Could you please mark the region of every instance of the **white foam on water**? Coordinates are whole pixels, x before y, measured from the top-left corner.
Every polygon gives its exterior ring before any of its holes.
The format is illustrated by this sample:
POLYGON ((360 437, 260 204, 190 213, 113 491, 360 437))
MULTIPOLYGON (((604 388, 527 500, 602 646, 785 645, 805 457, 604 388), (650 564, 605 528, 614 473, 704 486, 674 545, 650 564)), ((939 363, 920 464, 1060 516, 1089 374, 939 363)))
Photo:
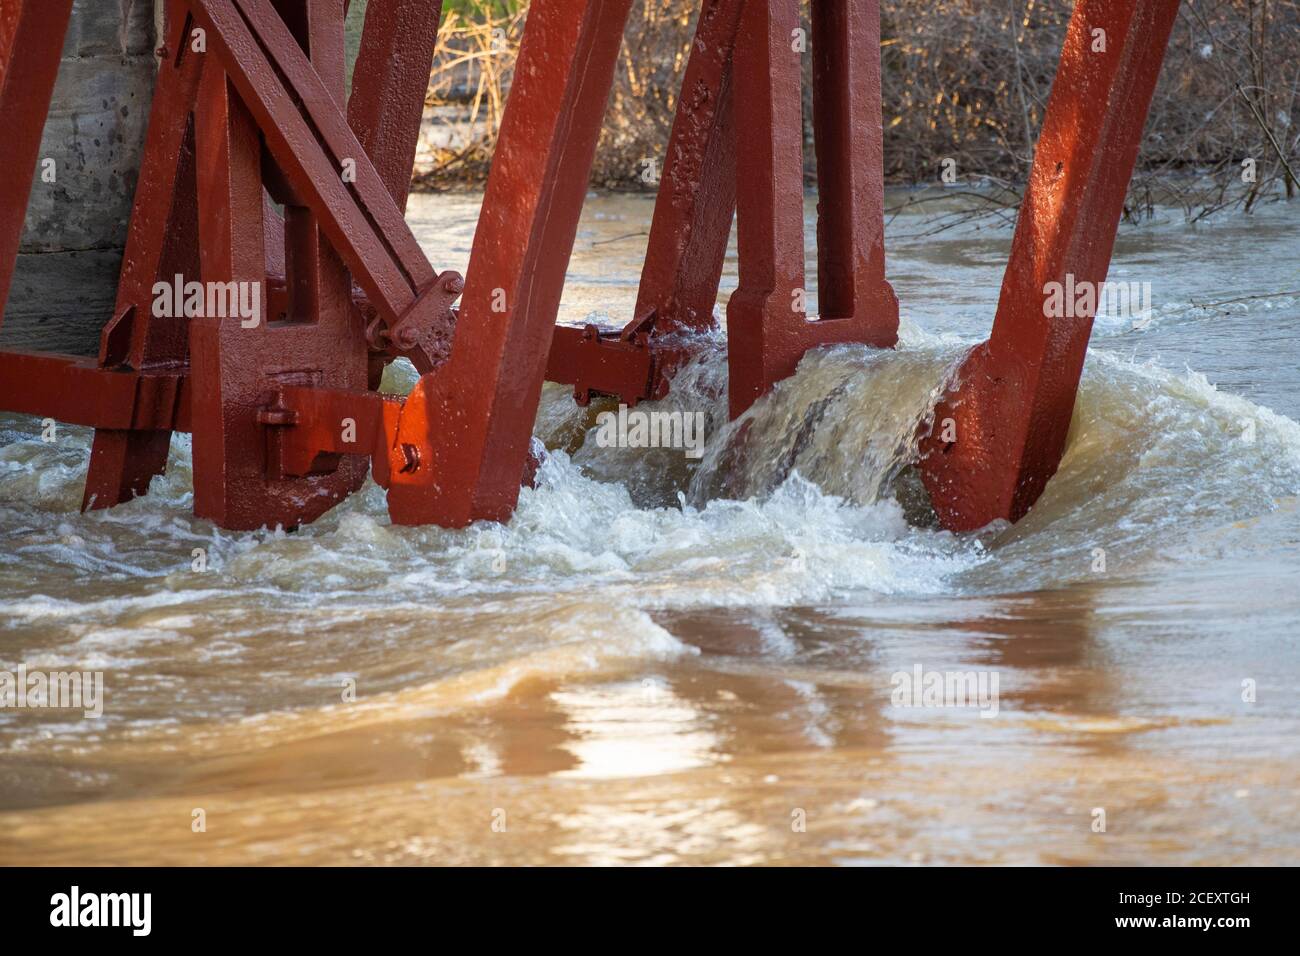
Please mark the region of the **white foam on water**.
MULTIPOLYGON (((318 609, 356 597, 358 608, 336 610, 365 617, 369 594, 431 602, 467 595, 603 592, 608 600, 648 608, 818 603, 848 591, 886 595, 944 593, 959 588, 962 574, 990 562, 985 538, 953 535, 915 524, 899 494, 916 454, 916 434, 962 350, 915 332, 897 354, 845 347, 810 353, 797 373, 737 423, 726 424, 714 363, 702 362, 674 395, 675 408, 703 408, 713 424, 703 461, 693 468, 679 449, 595 449, 592 426, 574 454, 554 449, 541 469, 536 489, 523 489, 515 518, 506 525, 482 523, 461 531, 396 528, 387 521, 382 492, 372 485, 321 521, 296 533, 227 534, 190 517, 188 441, 176 441, 168 476, 156 480, 149 496, 107 513, 60 515, 51 535, 43 497, 30 498, 31 473, 47 468, 46 451, 8 445, 0 498, 11 515, 3 532, 38 581, 44 571, 153 580, 158 587, 122 587, 112 596, 21 594, 3 601, 0 627, 68 617, 110 621, 126 613, 165 606, 190 611, 220 596, 273 604, 281 597, 318 609), (204 546, 211 569, 207 577, 190 571, 191 546, 204 546)), ((1158 515, 1172 492, 1198 503, 1199 518, 1258 513, 1276 499, 1300 492, 1300 425, 1244 399, 1217 391, 1202 376, 1178 374, 1095 350, 1091 352, 1069 450, 1041 505, 1006 540, 1028 550, 1087 516, 1089 534, 1103 538, 1114 528, 1131 537, 1168 530, 1158 515), (1247 422, 1253 423, 1254 445, 1239 440, 1247 422)), ((539 417, 554 434, 585 414, 552 392, 539 417)), ((64 468, 46 490, 57 500, 76 500, 80 474, 64 468)))
MULTIPOLYGON (((30 437, 0 451, 0 628, 30 638, 29 655, 53 664, 97 660, 135 675, 129 693, 178 694, 165 675, 169 660, 182 656, 214 683, 176 699, 181 713, 192 715, 328 713, 323 724, 282 717, 289 736, 387 713, 416 714, 497 698, 528 680, 625 669, 628 662, 672 659, 695 652, 654 621, 657 612, 712 608, 777 608, 1005 592, 1085 580, 1092 548, 1109 548, 1127 572, 1141 573, 1167 560, 1199 560, 1178 544, 1228 523, 1270 513, 1300 492, 1300 425, 1242 398, 1219 392, 1202 376, 1138 364, 1098 348, 1090 353, 1066 459, 1039 504, 1019 525, 975 535, 950 535, 927 522, 914 470, 916 439, 967 343, 907 326, 898 352, 842 347, 809 353, 799 370, 737 423, 727 423, 723 364, 717 344, 683 372, 667 408, 706 415, 708 444, 701 462, 689 462, 681 449, 598 448, 591 411, 576 408, 562 389, 547 388, 537 430, 552 446, 534 488, 523 489, 513 521, 455 530, 393 527, 381 491, 372 484, 318 522, 297 532, 228 533, 192 517, 189 439, 174 441, 168 475, 155 481, 150 495, 108 512, 77 514, 89 435, 83 430, 53 449, 30 437), (311 677, 355 672, 365 680, 367 708, 324 705, 311 677), (236 663, 264 675, 257 687, 220 687, 218 674, 236 663), (193 548, 204 548, 209 571, 191 570, 193 548), (1240 439, 1246 422, 1253 423, 1253 442, 1240 439)), ((769 640, 768 655, 789 653, 769 640)))

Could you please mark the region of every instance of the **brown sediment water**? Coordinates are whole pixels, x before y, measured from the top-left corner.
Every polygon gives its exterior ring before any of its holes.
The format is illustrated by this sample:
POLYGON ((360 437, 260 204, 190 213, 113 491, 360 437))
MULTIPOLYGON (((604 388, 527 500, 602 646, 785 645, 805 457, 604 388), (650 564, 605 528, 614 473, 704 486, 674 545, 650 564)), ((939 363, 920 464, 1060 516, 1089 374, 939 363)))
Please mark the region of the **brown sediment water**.
MULTIPOLYGON (((393 528, 374 486, 298 533, 228 534, 192 517, 188 438, 174 441, 170 469, 146 497, 109 512, 78 514, 90 433, 67 427, 46 443, 38 420, 0 416, 0 671, 103 673, 103 716, 40 708, 0 707, 0 863, 496 863, 515 864, 1300 863, 1300 275, 1300 220, 1283 204, 1188 227, 1175 212, 1121 232, 1110 279, 1151 284, 1150 311, 1098 318, 1066 458, 1043 498, 1020 525, 955 536, 934 527, 911 466, 916 429, 961 352, 988 332, 1010 234, 973 225, 931 236, 911 212, 891 222, 890 267, 905 319, 897 354, 845 347, 816 353, 754 412, 742 436, 725 422, 724 362, 715 346, 682 372, 662 410, 704 415, 707 442, 698 462, 677 449, 601 447, 593 414, 548 385, 536 432, 554 450, 511 523, 458 530, 393 528), (899 698, 917 672, 983 680, 983 697, 899 698)), ((617 323, 631 316, 652 200, 596 195, 586 205, 561 320, 617 323)), ((415 196, 410 218, 439 268, 465 268, 479 200, 415 196)), ((410 386, 410 369, 394 368, 390 387, 410 386)))

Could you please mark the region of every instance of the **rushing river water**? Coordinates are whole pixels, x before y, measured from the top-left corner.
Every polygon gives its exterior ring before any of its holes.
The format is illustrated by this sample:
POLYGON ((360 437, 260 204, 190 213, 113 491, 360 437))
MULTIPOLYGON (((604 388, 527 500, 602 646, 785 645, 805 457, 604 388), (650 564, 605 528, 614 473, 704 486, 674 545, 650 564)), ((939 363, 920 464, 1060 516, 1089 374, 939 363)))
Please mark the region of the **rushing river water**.
MULTIPOLYGON (((392 528, 374 485, 300 533, 228 534, 192 517, 189 439, 174 441, 169 473, 143 498, 110 512, 79 515, 90 433, 65 427, 47 444, 36 420, 0 415, 0 670, 103 671, 107 691, 101 719, 51 709, 0 710, 0 863, 1300 863, 1300 227, 1293 203, 1190 227, 1174 212, 1120 233, 1110 279, 1152 283, 1150 313, 1098 319, 1065 462, 1037 506, 1021 524, 958 537, 935 529, 909 464, 914 430, 956 359, 988 330, 1011 234, 985 224, 928 235, 927 219, 911 211, 890 222, 889 273, 902 301, 903 339, 896 354, 848 347, 815 354, 756 411, 741 456, 725 423, 724 364, 715 351, 682 372, 668 407, 707 414, 708 446, 697 464, 678 451, 598 448, 590 414, 548 385, 536 431, 554 450, 511 523, 458 530, 392 528), (984 707, 898 707, 895 675, 919 669, 997 680, 984 707), (194 548, 207 552, 207 571, 194 571, 194 548)), ((587 202, 561 320, 621 322, 631 316, 652 200, 604 195, 587 202)), ((415 197, 410 218, 437 267, 465 269, 478 209, 476 197, 415 197)), ((735 287, 734 254, 722 294, 735 287)))

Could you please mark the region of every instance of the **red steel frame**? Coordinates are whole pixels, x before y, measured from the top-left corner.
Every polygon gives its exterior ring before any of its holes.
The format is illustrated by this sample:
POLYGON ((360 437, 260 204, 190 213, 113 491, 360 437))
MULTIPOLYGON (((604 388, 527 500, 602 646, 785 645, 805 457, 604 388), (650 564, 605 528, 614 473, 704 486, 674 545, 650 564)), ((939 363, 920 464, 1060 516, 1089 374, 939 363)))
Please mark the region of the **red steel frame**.
POLYGON ((1019 520, 1039 498, 1063 455, 1094 316, 1092 311, 1071 318, 1046 316, 1047 285, 1073 275, 1075 285, 1103 283, 1151 101, 1180 0, 1079 0, 1073 12, 1021 209, 990 340, 972 351, 960 368, 958 385, 936 408, 934 429, 922 443, 922 474, 941 522, 953 530, 974 530, 996 519, 1019 520))
MULTIPOLYGON (((133 215, 130 223, 114 311, 101 336, 98 368, 105 370, 128 368, 141 372, 141 388, 158 380, 175 381, 188 371, 189 330, 183 319, 154 318, 152 306, 154 283, 166 275, 199 275, 196 168, 190 106, 196 98, 203 60, 185 42, 189 27, 178 0, 170 0, 165 21, 175 28, 161 58, 133 215)), ((114 429, 97 422, 82 508, 108 508, 147 491, 151 479, 165 468, 171 437, 170 420, 163 418, 166 427, 154 429, 114 429)), ((173 403, 179 399, 180 389, 172 389, 173 403)))
MULTIPOLYGON (((362 484, 369 468, 387 492, 394 523, 457 525, 509 518, 531 461, 530 438, 544 377, 571 385, 579 403, 601 394, 629 403, 663 398, 696 333, 711 329, 733 217, 738 230, 740 285, 727 306, 730 413, 738 418, 817 346, 848 342, 891 348, 897 340, 898 301, 885 278, 879 0, 813 0, 811 25, 818 204, 816 290, 820 316, 806 316, 800 20, 800 0, 703 0, 664 167, 636 309, 621 332, 554 326, 631 0, 533 0, 466 278, 433 269, 403 219, 441 0, 370 0, 351 96, 345 102, 342 0, 167 0, 166 36, 118 292, 96 359, 0 351, 0 407, 96 427, 84 506, 111 507, 143 492, 165 466, 172 431, 194 432, 195 513, 229 529, 312 521, 362 484), (236 317, 154 315, 154 284, 174 277, 261 287, 263 308, 248 328, 236 317), (384 362, 407 356, 422 376, 406 400, 375 391, 384 362)), ((1073 15, 990 341, 970 354, 956 388, 936 410, 936 424, 954 420, 956 441, 926 436, 922 469, 942 521, 955 529, 1022 515, 1040 493, 1061 455, 1092 319, 1043 321, 1043 284, 1057 278, 1101 282, 1177 0, 1080 0, 1073 15), (1108 53, 1090 53, 1094 28, 1106 30, 1108 53)), ((7 292, 72 0, 4 0, 0 10, 0 117, 7 121, 0 157, 20 172, 0 192, 0 295, 7 292)))
POLYGON ((814 98, 819 182, 818 263, 822 318, 810 322, 798 305, 807 299, 804 255, 801 60, 790 39, 800 27, 799 3, 746 3, 736 53, 738 125, 748 131, 737 220, 740 284, 728 303, 729 395, 732 417, 738 416, 779 380, 790 376, 806 351, 819 345, 852 342, 892 348, 897 339, 898 303, 884 276, 883 215, 883 173, 879 47, 879 8, 877 0, 818 0, 813 4, 814 98))

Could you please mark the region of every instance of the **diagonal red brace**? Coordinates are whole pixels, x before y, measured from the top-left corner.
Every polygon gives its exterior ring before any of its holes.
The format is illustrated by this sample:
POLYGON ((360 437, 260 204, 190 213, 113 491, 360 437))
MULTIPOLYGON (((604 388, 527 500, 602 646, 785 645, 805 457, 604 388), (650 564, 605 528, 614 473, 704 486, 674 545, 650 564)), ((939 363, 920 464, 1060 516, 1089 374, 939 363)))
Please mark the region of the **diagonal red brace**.
POLYGON ((974 530, 996 519, 1019 520, 1040 496, 1063 454, 1096 306, 1053 317, 1049 303, 1053 283, 1097 289, 1106 277, 1116 233, 1154 88, 1179 6, 1178 0, 1080 0, 1072 15, 1017 226, 991 337, 964 359, 956 388, 936 408, 933 431, 922 441, 922 474, 943 526, 955 530, 974 530))
POLYGON ((452 321, 451 308, 460 291, 462 279, 454 273, 436 274, 405 221, 403 213, 339 107, 269 0, 189 0, 197 25, 209 31, 209 43, 259 127, 290 188, 317 217, 320 227, 395 336, 411 329, 411 347, 416 350, 437 337, 439 329, 452 321))
POLYGON ((625 331, 625 335, 648 327, 656 338, 680 331, 704 331, 715 327, 714 311, 736 204, 736 135, 733 102, 733 60, 744 0, 708 0, 701 9, 694 42, 682 83, 654 213, 633 323, 625 331))
POLYGON ((506 520, 514 508, 524 474, 559 302, 631 0, 535 0, 530 11, 471 255, 467 284, 449 360, 417 383, 404 408, 390 459, 393 474, 388 507, 395 523, 463 526, 477 519, 506 520), (403 470, 412 454, 413 449, 417 467, 403 470))
MULTIPOLYGON (((199 276, 195 166, 192 115, 205 57, 191 50, 189 38, 192 22, 181 0, 168 0, 166 23, 168 43, 163 47, 136 193, 120 275, 114 311, 101 336, 99 366, 110 369, 122 367, 168 375, 187 365, 189 324, 184 317, 161 318, 151 314, 155 283, 164 278, 170 282, 175 274, 199 276)), ((82 509, 112 507, 146 492, 153 477, 165 471, 171 436, 170 430, 118 430, 98 428, 93 441, 82 509)))

